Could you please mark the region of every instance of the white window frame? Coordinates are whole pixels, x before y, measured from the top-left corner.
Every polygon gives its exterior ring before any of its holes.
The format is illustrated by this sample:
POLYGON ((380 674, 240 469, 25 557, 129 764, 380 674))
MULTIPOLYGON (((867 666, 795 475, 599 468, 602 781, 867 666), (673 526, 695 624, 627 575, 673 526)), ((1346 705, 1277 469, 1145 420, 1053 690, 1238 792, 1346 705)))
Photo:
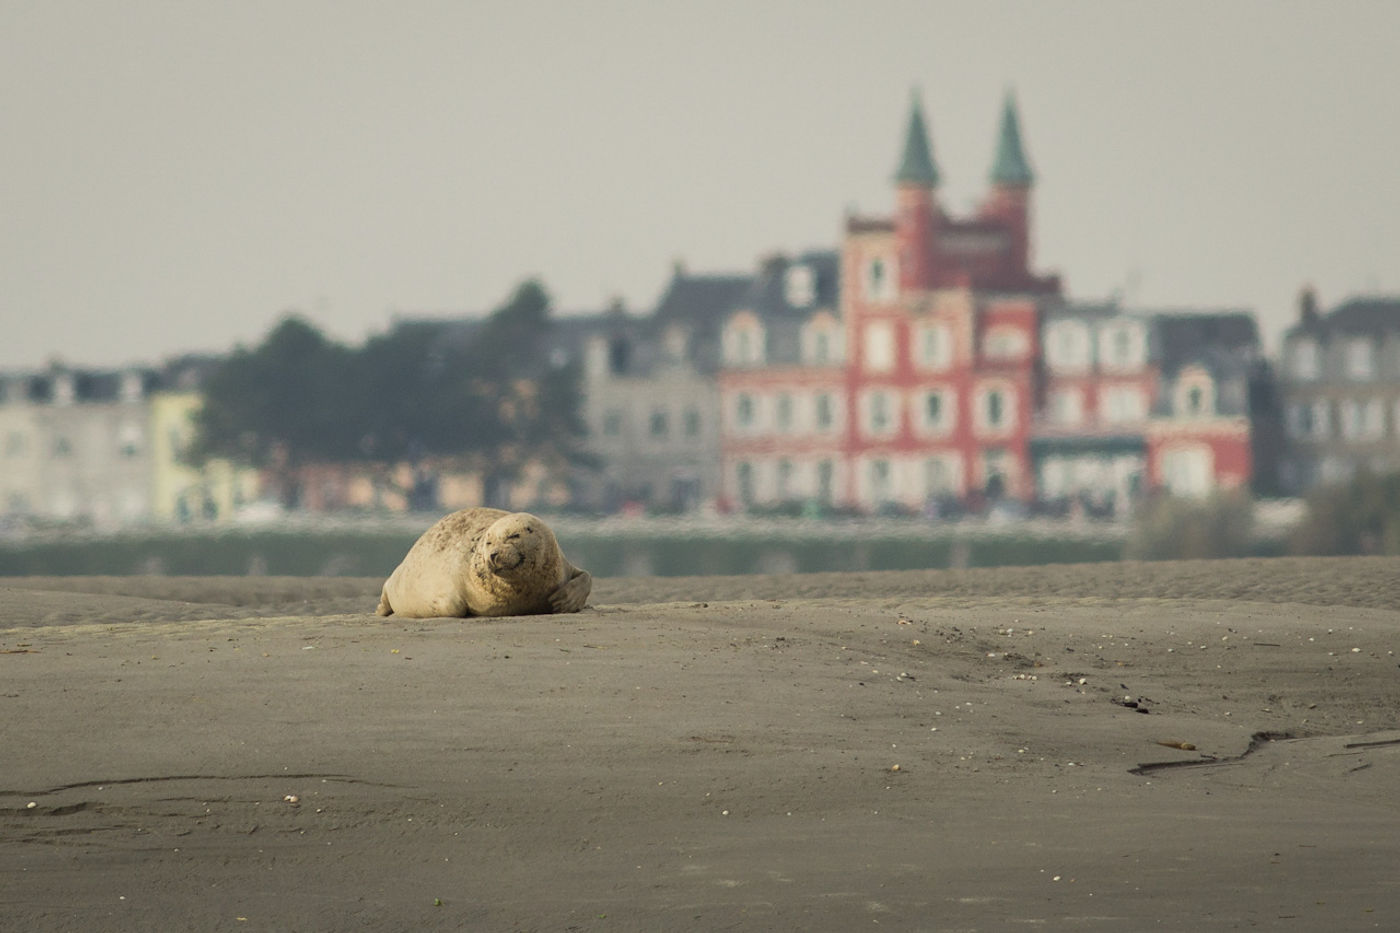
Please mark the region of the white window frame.
POLYGON ((862 394, 861 405, 863 433, 867 436, 881 438, 893 436, 898 432, 900 420, 900 396, 888 387, 868 388, 862 394), (876 425, 877 415, 882 415, 884 419, 883 425, 876 425))
POLYGON ((923 459, 923 484, 925 501, 931 497, 947 495, 956 496, 961 494, 963 474, 961 455, 955 452, 933 453, 923 459), (945 482, 936 481, 935 473, 941 473, 945 482))
POLYGON ((1217 403, 1217 392, 1215 380, 1203 370, 1191 369, 1181 374, 1177 381, 1173 399, 1175 416, 1183 418, 1209 418, 1215 416, 1217 403), (1193 389, 1199 390, 1201 403, 1199 410, 1193 411, 1188 403, 1193 389))
POLYGON ((1070 427, 1082 425, 1085 421, 1085 394, 1081 388, 1073 386, 1054 389, 1050 393, 1048 408, 1051 422, 1056 425, 1070 427))
POLYGON ((748 391, 738 391, 734 398, 733 419, 734 433, 744 435, 758 434, 761 430, 762 399, 759 394, 748 391), (745 405, 747 401, 748 414, 745 418, 745 405))
POLYGON ((762 324, 751 314, 744 312, 727 321, 722 334, 722 354, 726 365, 738 368, 761 366, 766 360, 766 331, 762 324))
POLYGON ((866 259, 862 273, 863 293, 869 300, 880 302, 893 300, 898 295, 898 266, 893 256, 881 254, 866 259))
POLYGON ((914 403, 918 412, 917 421, 919 432, 926 436, 943 436, 949 434, 957 427, 957 393, 955 388, 943 386, 926 387, 914 395, 914 403), (931 397, 939 398, 939 416, 936 420, 929 417, 928 402, 931 397))
POLYGON ((992 383, 979 386, 976 391, 974 407, 976 426, 981 434, 993 436, 1004 436, 1015 432, 1018 420, 1018 395, 1014 386, 1002 383, 992 383), (992 417, 992 398, 997 395, 1001 396, 1002 420, 998 423, 994 423, 992 417))
POLYGON ((1135 322, 1118 320, 1105 323, 1098 329, 1098 358, 1101 368, 1121 372, 1140 368, 1145 362, 1145 345, 1141 325, 1135 322), (1123 339, 1127 345, 1126 352, 1119 353, 1118 342, 1123 339))
POLYGON ((1312 402, 1312 421, 1314 438, 1323 439, 1333 436, 1334 419, 1333 414, 1333 407, 1331 401, 1327 399, 1317 399, 1312 402))
POLYGON ((1030 339, 1023 329, 1007 325, 999 325, 989 329, 983 337, 982 356, 989 361, 1012 361, 1022 359, 1030 350, 1030 339))
POLYGON ((814 394, 812 401, 812 422, 814 431, 819 434, 828 434, 839 430, 839 408, 837 396, 833 393, 828 391, 819 391, 814 394), (822 399, 827 399, 828 418, 824 424, 821 417, 822 399))
POLYGON ((897 352, 894 322, 886 320, 875 320, 867 323, 863 330, 862 362, 866 371, 880 373, 891 372, 895 367, 897 352))
POLYGON ((1293 378, 1302 381, 1310 381, 1318 378, 1320 370, 1320 350, 1316 341, 1311 338, 1304 337, 1293 340, 1289 348, 1289 372, 1293 378))
POLYGON ((778 434, 791 434, 796 432, 798 423, 797 404, 793 394, 788 391, 779 391, 776 395, 774 401, 774 431, 778 434))
POLYGON ((922 370, 937 372, 945 371, 950 368, 953 362, 953 332, 949 325, 940 321, 933 321, 915 324, 913 352, 915 365, 922 370))
POLYGON ((1063 319, 1052 322, 1046 329, 1045 340, 1045 351, 1047 363, 1052 370, 1063 372, 1081 372, 1089 369, 1092 363, 1092 337, 1088 325, 1083 321, 1072 319, 1063 319))
POLYGON ((842 326, 832 317, 824 312, 815 316, 803 325, 801 336, 803 360, 810 365, 829 365, 842 363, 844 357, 843 334, 842 326), (825 352, 820 352, 822 345, 823 337, 825 341, 825 352))
POLYGON ((784 298, 787 304, 794 308, 808 308, 816 301, 816 273, 811 265, 801 262, 790 264, 784 275, 784 298))
POLYGON ((896 495, 895 470, 893 461, 888 457, 875 457, 866 462, 866 469, 868 498, 872 505, 877 506, 894 500, 896 495))
POLYGON ((1214 453, 1208 444, 1178 444, 1167 447, 1162 453, 1162 476, 1164 484, 1173 495, 1191 498, 1198 498, 1209 494, 1215 485, 1214 468, 1214 453))
POLYGON ((1106 424, 1120 424, 1141 422, 1147 417, 1147 405, 1146 392, 1140 385, 1119 385, 1105 386, 1101 399, 1100 420, 1106 424))
POLYGON ((1363 382, 1374 380, 1376 373, 1376 356, 1374 344, 1369 338, 1361 337, 1348 338, 1344 346, 1344 369, 1348 380, 1363 382))
POLYGON ((1313 409, 1310 403, 1291 402, 1286 406, 1285 419, 1288 436, 1297 439, 1308 439, 1312 437, 1313 431, 1313 409))
POLYGON ((1381 398, 1352 398, 1341 402, 1341 436, 1350 440, 1374 440, 1384 436, 1384 412, 1381 398))

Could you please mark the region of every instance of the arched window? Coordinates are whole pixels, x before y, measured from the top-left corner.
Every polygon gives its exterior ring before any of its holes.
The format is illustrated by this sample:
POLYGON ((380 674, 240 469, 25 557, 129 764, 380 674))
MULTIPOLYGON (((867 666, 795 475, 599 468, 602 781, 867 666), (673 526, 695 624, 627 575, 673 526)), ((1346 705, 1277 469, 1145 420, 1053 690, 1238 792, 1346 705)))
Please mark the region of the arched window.
POLYGON ((762 365, 766 360, 766 333, 764 327, 755 315, 750 312, 744 311, 733 315, 726 323, 721 337, 723 358, 726 365, 734 367, 748 367, 762 365))

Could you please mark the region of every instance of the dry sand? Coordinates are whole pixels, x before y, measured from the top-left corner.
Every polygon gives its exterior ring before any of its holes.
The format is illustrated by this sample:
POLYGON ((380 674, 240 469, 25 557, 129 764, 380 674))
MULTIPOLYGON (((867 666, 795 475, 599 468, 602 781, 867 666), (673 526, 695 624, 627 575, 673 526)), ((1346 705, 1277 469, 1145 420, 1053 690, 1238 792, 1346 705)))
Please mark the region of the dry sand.
POLYGON ((597 581, 591 607, 578 615, 492 620, 376 619, 377 579, 27 578, 0 583, 0 930, 611 930, 1400 929, 1400 559, 1336 559, 1104 565, 948 572, 597 581))

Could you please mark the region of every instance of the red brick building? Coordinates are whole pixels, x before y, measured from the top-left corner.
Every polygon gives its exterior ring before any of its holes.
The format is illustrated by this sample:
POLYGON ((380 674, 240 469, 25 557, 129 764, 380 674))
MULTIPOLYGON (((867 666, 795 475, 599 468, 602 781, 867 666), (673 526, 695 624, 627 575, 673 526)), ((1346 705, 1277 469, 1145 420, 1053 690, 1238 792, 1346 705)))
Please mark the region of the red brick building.
POLYGON ((971 217, 953 217, 939 201, 939 175, 920 102, 915 96, 896 173, 893 216, 849 217, 835 269, 826 253, 767 263, 753 292, 724 322, 721 378, 721 502, 740 507, 806 500, 869 511, 1032 500, 1085 501, 1112 512, 1154 487, 1194 495, 1247 482, 1251 470, 1246 371, 1259 346, 1250 316, 1125 313, 1115 306, 1075 307, 1064 302, 1059 277, 1032 271, 1031 230, 1034 177, 1024 152, 1015 102, 1007 95, 986 198, 971 217))
POLYGON ((913 508, 938 498, 1029 498, 1034 494, 1028 444, 1032 415, 1037 407, 1038 305, 1059 295, 1058 277, 1037 275, 1030 270, 1030 226, 1033 177, 1023 151, 1014 101, 1006 99, 987 200, 974 217, 954 218, 938 200, 939 171, 933 156, 918 97, 911 108, 902 159, 894 177, 896 211, 892 218, 849 218, 843 252, 842 308, 851 355, 847 362, 849 501, 867 508, 890 502, 913 508))
POLYGON ((1059 295, 1058 278, 1033 274, 1029 267, 1032 174, 1023 151, 1014 101, 1006 99, 986 203, 973 217, 953 218, 938 201, 939 180, 920 101, 912 102, 902 158, 894 177, 895 213, 890 217, 849 217, 839 261, 839 290, 795 321, 791 307, 756 302, 729 317, 721 384, 725 497, 739 504, 805 499, 869 510, 891 505, 918 509, 934 499, 1032 497, 1028 436, 1037 399, 1038 304, 1059 295), (801 332, 786 350, 772 340, 771 328, 787 325, 801 332))

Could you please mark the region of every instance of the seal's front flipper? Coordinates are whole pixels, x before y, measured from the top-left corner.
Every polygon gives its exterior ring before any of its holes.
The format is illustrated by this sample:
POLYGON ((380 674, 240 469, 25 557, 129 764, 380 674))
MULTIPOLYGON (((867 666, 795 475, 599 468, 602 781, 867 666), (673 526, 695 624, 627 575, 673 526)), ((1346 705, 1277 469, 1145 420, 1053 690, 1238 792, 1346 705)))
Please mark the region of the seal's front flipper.
POLYGON ((591 589, 591 574, 573 567, 573 574, 551 594, 549 600, 553 613, 568 613, 577 612, 584 608, 591 589))
POLYGON ((378 605, 375 613, 380 616, 388 616, 393 614, 393 610, 389 603, 386 593, 382 591, 378 605))

